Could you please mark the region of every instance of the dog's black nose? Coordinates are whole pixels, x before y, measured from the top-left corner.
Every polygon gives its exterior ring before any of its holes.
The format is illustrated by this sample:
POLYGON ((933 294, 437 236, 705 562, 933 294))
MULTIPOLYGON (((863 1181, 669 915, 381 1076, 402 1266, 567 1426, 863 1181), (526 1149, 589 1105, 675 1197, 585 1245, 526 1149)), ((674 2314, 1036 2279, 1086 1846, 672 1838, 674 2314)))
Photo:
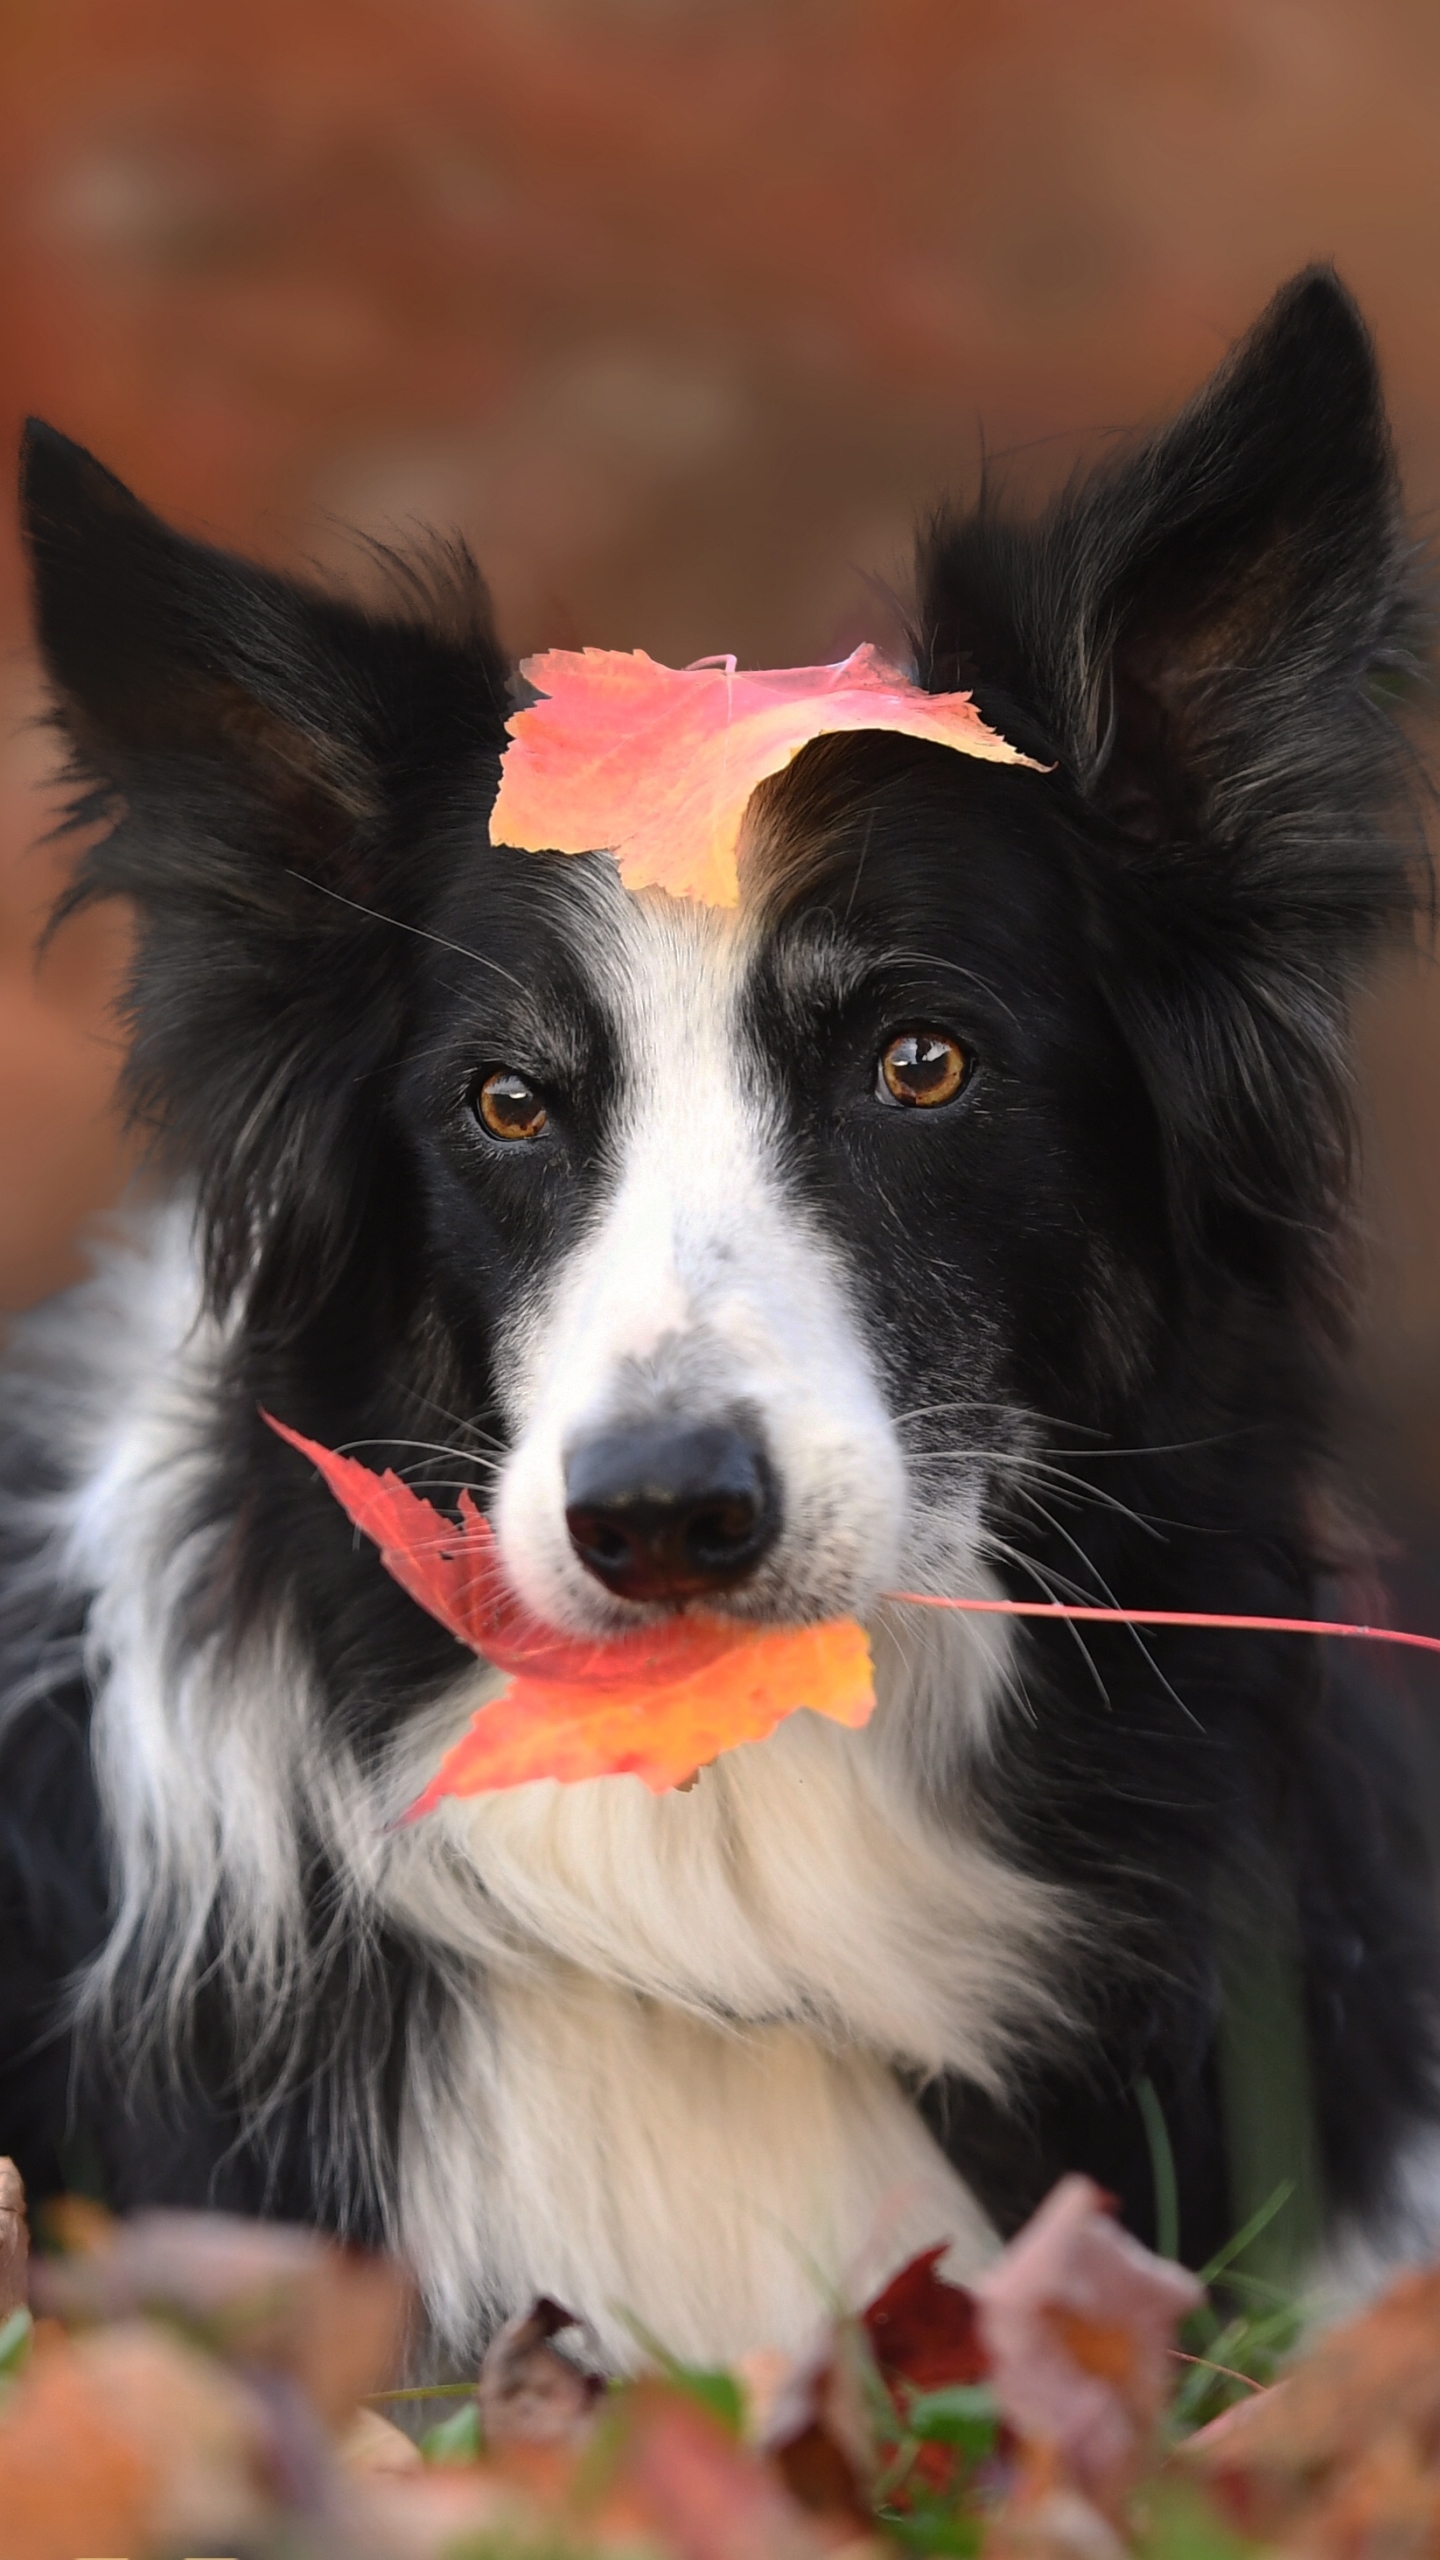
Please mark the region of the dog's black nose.
POLYGON ((696 1426, 667 1423, 614 1432, 584 1443, 572 1453, 566 1468, 566 1519, 572 1545, 586 1569, 614 1593, 633 1600, 674 1601, 728 1588, 747 1577, 773 1542, 779 1524, 773 1477, 762 1450, 743 1431, 727 1425, 696 1426))

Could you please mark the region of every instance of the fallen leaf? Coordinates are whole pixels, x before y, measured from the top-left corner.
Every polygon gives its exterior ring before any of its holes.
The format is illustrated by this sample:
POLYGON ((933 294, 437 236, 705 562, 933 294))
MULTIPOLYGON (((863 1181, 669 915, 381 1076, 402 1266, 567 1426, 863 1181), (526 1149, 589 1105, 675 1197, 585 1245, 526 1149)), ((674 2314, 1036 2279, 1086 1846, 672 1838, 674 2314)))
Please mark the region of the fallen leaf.
POLYGON ((746 806, 759 783, 783 769, 810 739, 842 731, 892 730, 993 762, 1037 767, 988 727, 966 693, 927 694, 865 644, 834 666, 739 672, 730 658, 676 670, 637 652, 552 650, 523 662, 523 672, 543 698, 512 717, 490 829, 492 841, 534 851, 614 851, 627 888, 657 885, 679 895, 730 906, 738 897, 737 857, 746 806))
POLYGON ((232 2551, 275 2518, 268 2474, 269 2439, 262 2413, 239 2381, 183 2341, 150 2324, 132 2323, 53 2343, 37 2355, 0 2410, 0 2506, 5 2560, 74 2560, 77 2552, 232 2551))
POLYGON ((288 2377, 331 2427, 345 2422, 362 2399, 390 2382, 404 2351, 413 2298, 410 2282, 391 2260, 340 2246, 306 2230, 206 2213, 152 2210, 116 2223, 83 2254, 38 2265, 34 2285, 37 2307, 68 2320, 126 2319, 143 2312, 180 2319, 216 2350, 247 2368, 261 2368, 288 2377))
POLYGON ((794 2436, 772 2448, 769 2456, 781 2479, 800 2506, 815 2516, 843 2521, 855 2534, 868 2528, 872 2521, 861 2476, 828 2425, 818 2415, 794 2436))
POLYGON ((1105 2515, 1083 2493, 1063 2482, 1023 2483, 998 2512, 985 2536, 985 2560, 1125 2560, 1126 2547, 1105 2515))
POLYGON ((424 2459, 417 2444, 391 2421, 372 2408, 357 2408, 336 2447, 336 2458, 343 2472, 364 2477, 406 2475, 422 2470, 424 2459))
POLYGON ((882 2560, 877 2545, 860 2539, 848 2521, 841 2535, 801 2511, 767 2463, 745 2448, 688 2394, 666 2381, 641 2381, 594 2403, 583 2433, 556 2442, 515 2435, 462 2469, 426 2469, 401 2479, 350 2479, 352 2499, 363 2490, 365 2503, 351 2508, 367 2552, 379 2546, 387 2560, 450 2560, 458 2550, 551 2553, 644 2560, 824 2560, 843 2542, 855 2560, 882 2560))
POLYGON ((949 2246, 942 2244, 913 2258, 868 2306, 861 2317, 880 2373, 892 2387, 903 2382, 919 2392, 985 2380, 989 2362, 980 2332, 975 2294, 938 2276, 938 2266, 949 2246))
MULTIPOLYGON (((928 2396, 954 2389, 968 2390, 988 2379, 988 2357, 980 2334, 976 2297, 966 2289, 949 2283, 937 2273, 948 2246, 942 2243, 911 2260, 864 2310, 862 2324, 874 2361, 907 2431, 924 2407, 928 2396)), ((938 2433, 915 2443, 906 2485, 895 2493, 892 2502, 903 2509, 912 2503, 916 2487, 934 2497, 953 2497, 971 2465, 963 2444, 942 2440, 938 2433)))
POLYGON ((1440 2487, 1440 2268, 1402 2276, 1372 2308, 1322 2336, 1310 2354, 1271 2389, 1238 2405, 1187 2443, 1180 2459, 1217 2492, 1229 2516, 1244 2530, 1303 2540, 1307 2549, 1370 2551, 1393 2547, 1384 2540, 1386 2499, 1396 2503, 1395 2551, 1408 2551, 1397 2520, 1422 2496, 1421 2479, 1440 2487), (1338 2540, 1338 2516, 1355 2513, 1357 2504, 1369 2510, 1374 2539, 1338 2540))
POLYGON ((553 2341, 579 2326, 572 2314, 544 2297, 529 2310, 506 2323, 487 2348, 478 2379, 478 2402, 485 2445, 494 2450, 516 2443, 575 2444, 588 2434, 604 2385, 599 2370, 587 2369, 557 2347, 553 2341))
POLYGON ((1277 2548, 1299 2560, 1373 2560, 1431 2560, 1440 2548, 1440 2475, 1433 2447, 1423 2448, 1404 2425, 1397 2424, 1383 2431, 1336 2480, 1328 2493, 1291 2521, 1277 2548))
POLYGON ((803 2560, 834 2543, 803 2511, 771 2469, 687 2395, 662 2382, 641 2381, 629 2387, 616 2414, 609 2475, 597 2520, 618 2525, 628 2513, 676 2560, 803 2560))
MULTIPOLYGON (((813 2356, 767 2373, 764 2417, 753 2430, 802 2506, 829 2517, 865 2518, 867 2488, 894 2471, 897 2440, 908 2433, 909 2413, 930 2393, 983 2382, 987 2367, 972 2294, 943 2280, 936 2272, 949 2244, 942 2243, 910 2260, 858 2317, 837 2320, 813 2356)), ((952 2494, 969 2465, 954 2443, 917 2440, 906 2449, 904 2482, 887 2491, 887 2503, 905 2510, 916 2486, 938 2497, 952 2494)))
POLYGON ((404 1819, 418 1818, 447 1796, 465 1796, 548 1778, 572 1781, 614 1774, 635 1774, 656 1793, 682 1785, 721 1751, 766 1736, 787 1715, 803 1706, 853 1728, 865 1724, 875 1705, 868 1639, 854 1620, 797 1629, 751 1628, 736 1622, 681 1616, 605 1640, 568 1637, 527 1612, 506 1585, 490 1524, 462 1490, 457 1527, 389 1470, 380 1474, 264 1416, 276 1433, 311 1461, 355 1524, 379 1546, 382 1563, 406 1591, 463 1642, 511 1677, 509 1687, 477 1709, 468 1728, 404 1819))
MULTIPOLYGON (((809 2358, 796 2359, 771 2386, 764 2430, 757 2435, 801 2505, 833 2520, 846 2515, 852 2524, 869 2520, 869 2493, 893 2471, 900 2440, 907 2434, 907 2408, 923 2375, 938 2383, 970 2380, 982 2369, 971 2298, 934 2276, 946 2242, 905 2265, 859 2316, 838 2318, 809 2358)), ((945 2492, 962 2468, 946 2445, 912 2445, 904 2457, 904 2481, 945 2492)), ((907 2487, 887 2495, 887 2505, 907 2507, 907 2487)))
POLYGON ((1003 2416, 1023 2442, 1054 2454, 1064 2482, 1111 2511, 1133 2483, 1149 2452, 1172 2375, 1168 2352, 1177 2322, 1202 2299, 1202 2288, 1188 2272, 1146 2250, 1119 2226, 1102 2191, 1084 2176, 1062 2178, 1031 2220, 973 2286, 991 2383, 1003 2416))
MULTIPOLYGON (((325 2553, 364 2555, 364 2560, 457 2560, 460 2554, 539 2560, 541 2555, 579 2560, 587 2547, 568 2535, 561 2539, 566 2519, 562 2503, 569 2473, 554 2482, 519 2474, 513 2457, 504 2462, 438 2468, 422 2462, 417 2470, 345 2473, 333 2505, 325 2553)), ((633 2537, 623 2560, 640 2560, 633 2537)))
POLYGON ((29 2236, 23 2182, 14 2161, 0 2157, 0 2323, 26 2304, 28 2297, 29 2236))

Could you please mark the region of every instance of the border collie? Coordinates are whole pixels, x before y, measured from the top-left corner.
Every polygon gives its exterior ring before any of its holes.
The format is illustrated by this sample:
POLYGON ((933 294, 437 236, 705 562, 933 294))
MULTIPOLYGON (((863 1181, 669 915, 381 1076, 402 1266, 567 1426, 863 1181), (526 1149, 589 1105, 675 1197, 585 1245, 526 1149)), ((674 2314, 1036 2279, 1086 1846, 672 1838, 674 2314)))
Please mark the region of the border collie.
POLYGON ((1343 290, 1318 270, 1296 279, 1178 420, 1021 522, 992 501, 937 516, 919 543, 913 663, 1046 769, 1001 768, 890 733, 817 740, 756 801, 738 910, 625 891, 611 857, 519 853, 487 838, 513 682, 463 549, 398 568, 391 607, 369 612, 178 535, 53 429, 29 431, 23 493, 40 637, 77 777, 78 868, 60 911, 123 895, 138 914, 125 1085, 159 1175, 95 1277, 20 1328, 5 1383, 5 1719, 0 1757, 0 2137, 31 2183, 309 2219, 401 2249, 453 2356, 537 2291, 564 2299, 622 2354, 627 2308, 684 2354, 799 2340, 824 2292, 940 2239, 972 2267, 1065 2167, 1092 2171, 1145 2233, 1167 2129, 1186 2257, 1197 2264, 1286 2176, 1296 2246, 1402 2235, 1439 2107, 1433 1902, 1385 1679, 1296 1637, 950 1619, 885 1602, 891 1588, 1320 1616, 1348 1557, 1328 1440, 1347 1319, 1348 1002, 1358 971, 1414 901, 1418 795, 1393 706, 1416 668, 1424 622, 1368 337, 1343 290), (600 1633, 693 1602, 765 1623, 859 1615, 873 1632, 881 1703, 860 1734, 802 1713, 663 1798, 629 1777, 521 1787, 390 1829, 492 1677, 403 1595, 261 1410, 446 1499, 482 1488, 514 1586, 555 1625, 600 1633))

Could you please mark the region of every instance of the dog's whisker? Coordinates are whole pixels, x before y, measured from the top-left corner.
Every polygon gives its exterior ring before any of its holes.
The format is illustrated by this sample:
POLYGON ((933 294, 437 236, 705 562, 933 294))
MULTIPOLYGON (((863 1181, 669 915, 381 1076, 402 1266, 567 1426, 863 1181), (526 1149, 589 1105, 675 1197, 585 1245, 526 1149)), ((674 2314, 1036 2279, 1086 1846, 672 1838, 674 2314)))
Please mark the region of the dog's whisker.
MULTIPOLYGON (((473 1453, 455 1444, 428 1441, 407 1435, 387 1433, 348 1438, 337 1444, 338 1451, 345 1454, 370 1448, 412 1449, 457 1461, 470 1458, 473 1453)), ((497 1463, 484 1453, 475 1452, 476 1459, 485 1463, 497 1463)))
MULTIPOLYGON (((1057 1602, 1080 1597, 1078 1587, 1068 1585, 1067 1578, 1044 1566, 993 1530, 986 1530, 980 1541, 981 1553, 1000 1562, 1006 1562, 1035 1581, 1046 1598, 1057 1602)), ((1065 1626, 1107 1714, 1113 1711, 1109 1690, 1095 1662, 1083 1629, 1068 1619, 1057 1622, 1065 1626)))
POLYGON ((1154 1514, 1143 1514, 1103 1487, 1097 1487, 1054 1462, 1031 1454, 981 1448, 965 1444, 936 1450, 928 1447, 908 1450, 906 1455, 918 1469, 930 1464, 969 1460, 991 1465, 1019 1483, 1033 1477, 1059 1486, 1078 1507, 1089 1504, 1130 1522, 1149 1536, 1162 1540, 1167 1530, 1188 1526, 1154 1514))
POLYGON ((502 978, 524 996, 527 992, 522 982, 492 958, 433 931, 387 913, 344 893, 288 865, 289 876, 316 893, 370 919, 426 941, 502 978))
POLYGON ((392 1371, 387 1373, 386 1382, 395 1394, 405 1400, 425 1406, 461 1434, 503 1451, 504 1443, 501 1435, 487 1429, 473 1418, 458 1413, 449 1408, 432 1393, 421 1389, 415 1383, 392 1371))
MULTIPOLYGON (((1021 1498, 1065 1543, 1092 1574, 1094 1589, 1089 1596, 1098 1596, 1104 1606, 1122 1607, 1106 1578, 1097 1571, 1084 1549, 1032 1492, 1023 1490, 1021 1498)), ((1200 1720, 1181 1697, 1155 1660, 1143 1629, 1130 1625, 1127 1631, 1161 1688, 1184 1717, 1199 1730, 1203 1730, 1200 1720)))

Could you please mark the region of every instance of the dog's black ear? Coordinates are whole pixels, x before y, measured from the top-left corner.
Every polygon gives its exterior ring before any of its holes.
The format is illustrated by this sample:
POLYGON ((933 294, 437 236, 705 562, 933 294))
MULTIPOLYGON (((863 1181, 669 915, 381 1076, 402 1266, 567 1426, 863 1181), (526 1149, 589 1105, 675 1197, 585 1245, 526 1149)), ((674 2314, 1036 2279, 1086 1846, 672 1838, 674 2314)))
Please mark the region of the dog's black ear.
POLYGON ((936 689, 977 686, 984 699, 1017 709, 1083 792, 1138 846, 1243 837, 1257 823, 1292 812, 1297 779, 1307 808, 1375 779, 1373 688, 1407 666, 1414 637, 1413 592, 1388 432, 1371 343, 1353 302, 1330 270, 1312 269, 1285 286, 1217 375, 1167 429, 1117 461, 1077 479, 1037 524, 1008 522, 988 497, 969 515, 940 518, 922 545, 919 642, 926 681, 936 689))
POLYGON ((200 1185, 214 1291, 221 1301, 245 1281, 267 1323, 286 1325, 322 1295, 360 1215, 355 1191, 375 1150, 365 1102, 399 1037, 418 919, 436 889, 423 855, 427 824, 462 800, 482 826, 504 739, 506 673, 479 580, 463 551, 438 556, 391 613, 371 614, 175 533, 84 451, 44 425, 31 424, 23 448, 22 515, 32 563, 37 629, 79 787, 75 818, 100 825, 59 912, 114 894, 134 901, 139 928, 130 991, 129 1101, 200 1185))
MULTIPOLYGON (((503 743, 506 672, 490 628, 488 602, 470 560, 458 547, 415 575, 408 611, 373 616, 173 531, 87 453, 43 423, 28 424, 22 454, 22 516, 32 564, 38 635, 80 772, 95 790, 130 804, 184 788, 201 798, 218 792, 245 810, 243 865, 229 881, 201 866, 200 893, 249 901, 281 895, 264 857, 276 857, 285 876, 312 856, 323 886, 362 895, 366 884, 411 897, 417 877, 392 843, 395 807, 468 754, 495 757, 503 743)), ((120 883, 147 906, 166 893, 164 842, 156 844, 153 872, 120 883)))
POLYGON ((936 523, 922 547, 919 651, 927 683, 972 688, 1000 727, 1054 762, 1091 841, 1117 1011, 1134 1037, 1173 1134, 1178 1119, 1192 1143, 1178 1180, 1193 1189, 1199 1174, 1275 1221, 1322 1214, 1344 1154, 1345 1111, 1339 1027, 1345 989, 1378 932, 1406 912, 1417 880, 1412 760, 1393 713, 1419 668, 1427 617, 1413 548, 1406 536, 1373 351, 1357 310, 1331 271, 1314 268, 1286 285, 1212 381, 1164 432, 1072 484, 1037 522, 1008 521, 992 501, 936 523))

